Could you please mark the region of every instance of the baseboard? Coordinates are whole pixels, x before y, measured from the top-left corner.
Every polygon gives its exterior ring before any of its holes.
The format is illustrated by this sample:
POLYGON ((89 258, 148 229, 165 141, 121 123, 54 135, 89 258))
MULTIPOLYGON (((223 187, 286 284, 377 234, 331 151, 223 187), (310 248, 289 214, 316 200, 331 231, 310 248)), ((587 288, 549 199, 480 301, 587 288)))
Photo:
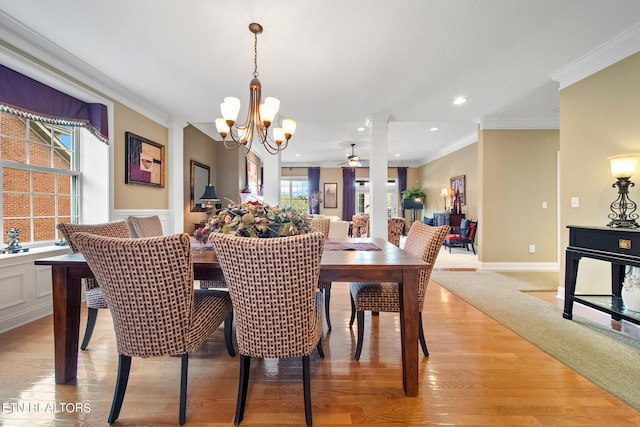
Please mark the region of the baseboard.
POLYGON ((514 263, 492 262, 479 262, 479 270, 503 270, 526 271, 559 271, 559 265, 557 262, 543 263, 514 263))
POLYGON ((0 320, 0 333, 3 333, 41 318, 52 314, 52 305, 50 301, 46 303, 5 317, 0 320))

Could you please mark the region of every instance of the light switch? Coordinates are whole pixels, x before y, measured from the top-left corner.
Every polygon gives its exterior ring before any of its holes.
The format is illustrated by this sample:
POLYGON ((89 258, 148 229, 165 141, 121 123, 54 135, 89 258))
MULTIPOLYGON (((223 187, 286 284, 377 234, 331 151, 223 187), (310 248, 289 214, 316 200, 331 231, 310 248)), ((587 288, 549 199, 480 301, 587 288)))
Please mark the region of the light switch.
POLYGON ((572 197, 571 200, 571 207, 574 208, 578 208, 579 206, 579 198, 577 197, 572 197))
POLYGON ((548 205, 547 207, 547 202, 545 201, 542 202, 542 207, 543 209, 547 209, 548 205))

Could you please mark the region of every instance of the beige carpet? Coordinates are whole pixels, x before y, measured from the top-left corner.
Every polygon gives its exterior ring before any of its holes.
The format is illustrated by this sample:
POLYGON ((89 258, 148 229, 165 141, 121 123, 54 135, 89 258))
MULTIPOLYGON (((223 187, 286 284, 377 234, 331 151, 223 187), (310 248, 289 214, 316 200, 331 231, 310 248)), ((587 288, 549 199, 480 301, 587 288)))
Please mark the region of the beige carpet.
POLYGON ((557 273, 509 272, 462 272, 437 270, 432 272, 431 279, 466 301, 613 395, 640 412, 640 340, 630 338, 616 331, 575 315, 573 320, 564 319, 560 308, 529 295, 523 291, 556 290, 558 280, 557 273))

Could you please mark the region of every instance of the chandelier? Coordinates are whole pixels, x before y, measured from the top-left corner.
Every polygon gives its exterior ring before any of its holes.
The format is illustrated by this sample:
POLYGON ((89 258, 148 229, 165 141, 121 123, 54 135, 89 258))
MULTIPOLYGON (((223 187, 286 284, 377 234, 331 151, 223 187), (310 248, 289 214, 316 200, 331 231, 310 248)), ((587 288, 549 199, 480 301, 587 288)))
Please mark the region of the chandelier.
POLYGON ((245 124, 237 124, 236 120, 240 110, 240 99, 233 97, 226 97, 221 105, 222 118, 216 118, 216 128, 222 138, 226 148, 233 149, 243 146, 246 154, 250 151, 255 136, 269 154, 276 154, 287 147, 288 143, 296 128, 296 121, 289 119, 283 119, 280 127, 273 128, 273 136, 269 135, 268 130, 275 119, 279 109, 280 101, 273 97, 267 97, 261 105, 261 84, 258 79, 257 62, 257 34, 263 33, 263 27, 257 23, 251 23, 248 28, 254 35, 254 67, 253 78, 250 84, 250 97, 247 118, 245 124), (231 140, 226 140, 227 135, 231 140))

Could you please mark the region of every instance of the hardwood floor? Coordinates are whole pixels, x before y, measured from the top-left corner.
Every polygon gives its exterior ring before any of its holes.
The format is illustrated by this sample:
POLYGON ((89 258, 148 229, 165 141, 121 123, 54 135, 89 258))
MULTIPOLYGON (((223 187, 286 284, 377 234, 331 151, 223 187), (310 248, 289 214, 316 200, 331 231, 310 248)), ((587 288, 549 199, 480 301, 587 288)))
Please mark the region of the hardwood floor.
MULTIPOLYGON (((348 327, 350 309, 347 286, 343 283, 333 283, 331 304, 333 331, 323 336, 324 360, 313 354, 311 360, 311 383, 314 425, 367 425, 542 426, 627 426, 640 425, 640 414, 433 282, 427 292, 427 308, 423 316, 430 357, 420 356, 420 396, 408 399, 402 392, 398 316, 388 313, 366 317, 365 341, 360 362, 353 360, 356 330, 348 327)), ((54 385, 52 319, 48 317, 0 335, 0 362, 3 368, 0 383, 2 406, 0 425, 105 426, 112 400, 117 366, 114 335, 109 312, 101 309, 89 349, 80 353, 77 385, 54 385)), ((239 359, 227 356, 221 328, 201 347, 190 355, 187 418, 187 425, 233 426, 237 389, 239 359)), ((300 359, 265 360, 253 359, 248 399, 242 426, 305 425, 300 359)), ((175 357, 134 359, 126 395, 119 420, 113 425, 140 426, 177 425, 180 359, 175 357)), ((82 316, 83 331, 86 312, 82 316)))

